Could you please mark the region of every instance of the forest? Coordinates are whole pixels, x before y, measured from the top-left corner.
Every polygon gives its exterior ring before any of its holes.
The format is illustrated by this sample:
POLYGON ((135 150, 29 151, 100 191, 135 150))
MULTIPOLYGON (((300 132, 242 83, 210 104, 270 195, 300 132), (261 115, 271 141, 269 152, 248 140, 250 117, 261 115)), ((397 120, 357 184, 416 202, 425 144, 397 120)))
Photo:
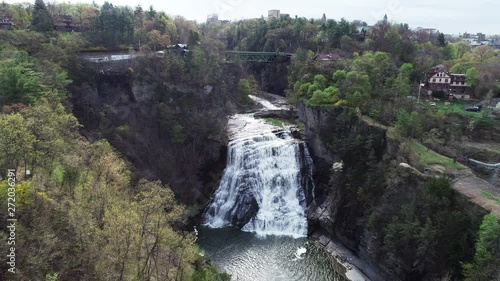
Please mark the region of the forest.
MULTIPOLYGON (((498 142, 500 122, 492 109, 476 113, 423 106, 408 98, 421 90, 421 84, 428 82, 425 73, 435 65, 443 65, 454 73, 466 74, 471 97, 480 102, 500 97, 500 51, 487 46, 470 47, 469 43, 448 41, 442 33, 433 34, 412 30, 408 25, 381 20, 369 29, 367 22, 289 17, 268 20, 263 18, 226 22, 199 23, 150 8, 119 6, 106 2, 101 6, 94 4, 48 4, 37 0, 28 4, 0 4, 0 16, 12 18, 12 27, 0 32, 0 217, 7 222, 8 170, 16 169, 16 242, 18 270, 14 278, 8 272, 9 265, 1 263, 1 280, 191 280, 201 281, 230 280, 230 275, 219 272, 202 256, 196 242, 196 232, 188 222, 193 213, 186 190, 193 187, 176 183, 171 187, 163 181, 140 179, 131 163, 105 138, 88 138, 81 133, 83 128, 73 113, 72 89, 81 82, 96 83, 86 68, 81 53, 119 51, 141 55, 125 75, 131 79, 156 83, 155 93, 160 115, 158 122, 162 134, 179 154, 172 157, 189 159, 209 139, 223 134, 224 125, 217 123, 233 111, 247 108, 251 104, 248 94, 271 88, 272 81, 261 82, 261 76, 273 72, 285 75, 284 92, 291 104, 303 103, 312 108, 345 110, 343 117, 335 122, 348 122, 357 116, 369 117, 371 122, 388 129, 392 137, 400 142, 413 141, 404 148, 410 156, 421 145, 455 159, 460 149, 451 145, 466 140, 498 142), (243 71, 236 88, 232 87, 224 71, 227 50, 279 52, 293 53, 291 61, 282 65, 246 65, 240 61, 231 62, 243 71), (203 89, 206 85, 222 85, 210 106, 222 108, 215 118, 193 114, 192 97, 177 93, 173 98, 162 83, 203 89), (183 56, 168 52, 170 45, 187 44, 190 50, 183 56), (335 52, 339 59, 324 62, 315 61, 316 55, 335 52), (63 16, 72 16, 70 29, 61 30, 58 21, 63 16), (154 54, 166 50, 166 55, 159 57, 154 54)), ((500 218, 493 214, 486 215, 481 222, 473 221, 457 207, 448 178, 431 178, 419 193, 419 197, 388 222, 373 212, 372 223, 384 224, 384 248, 388 255, 401 251, 411 252, 412 258, 422 260, 422 268, 433 268, 432 258, 439 256, 449 269, 451 280, 493 280, 500 278, 500 218), (476 224, 477 230, 471 233, 453 227, 463 224, 476 224), (443 246, 450 239, 454 244, 443 246)), ((377 200, 377 191, 387 183, 377 182, 376 174, 381 175, 387 162, 374 154, 376 141, 352 137, 350 146, 332 142, 345 155, 369 158, 358 169, 370 169, 375 176, 359 184, 359 190, 352 191, 364 207, 377 200)), ((9 231, 2 228, 1 240, 7 242, 9 231)), ((8 243, 0 243, 0 252, 8 253, 8 243)), ((444 93, 435 92, 431 98, 442 98, 444 93)), ((129 128, 124 124, 121 128, 123 134, 129 128)))

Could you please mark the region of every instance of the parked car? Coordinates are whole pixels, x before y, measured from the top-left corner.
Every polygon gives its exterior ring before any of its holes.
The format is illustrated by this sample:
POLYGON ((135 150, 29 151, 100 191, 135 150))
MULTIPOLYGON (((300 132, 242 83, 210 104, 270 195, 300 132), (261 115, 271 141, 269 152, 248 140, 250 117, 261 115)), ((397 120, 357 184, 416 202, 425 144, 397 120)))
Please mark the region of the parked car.
POLYGON ((464 110, 471 112, 480 112, 482 108, 482 105, 468 105, 464 107, 464 110))

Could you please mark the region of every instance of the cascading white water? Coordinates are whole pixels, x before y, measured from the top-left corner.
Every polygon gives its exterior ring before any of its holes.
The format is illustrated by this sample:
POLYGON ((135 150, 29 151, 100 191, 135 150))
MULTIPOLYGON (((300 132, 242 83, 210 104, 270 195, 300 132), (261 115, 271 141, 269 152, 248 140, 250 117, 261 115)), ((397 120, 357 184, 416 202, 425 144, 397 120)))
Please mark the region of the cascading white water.
MULTIPOLYGON (((310 192, 315 190, 312 181, 312 160, 308 153, 306 145, 294 139, 289 130, 285 130, 265 122, 261 119, 254 118, 253 114, 236 114, 229 119, 228 126, 228 134, 231 140, 228 150, 228 162, 220 184, 211 202, 204 212, 203 218, 206 225, 213 228, 219 228, 227 226, 236 226, 247 232, 254 232, 261 236, 270 235, 302 237, 307 236, 307 221, 305 213, 306 197, 311 200, 315 196, 310 192)), ((260 97, 248 96, 268 110, 278 110, 283 109, 260 97)))
POLYGON ((307 235, 307 222, 305 214, 305 197, 301 182, 303 177, 301 170, 301 154, 300 143, 293 139, 288 131, 284 131, 278 136, 272 132, 264 133, 231 141, 229 145, 228 162, 222 180, 213 200, 207 208, 204 214, 205 224, 213 228, 217 228, 233 225, 241 227, 243 231, 254 232, 260 235, 284 235, 296 237, 302 237, 307 235))

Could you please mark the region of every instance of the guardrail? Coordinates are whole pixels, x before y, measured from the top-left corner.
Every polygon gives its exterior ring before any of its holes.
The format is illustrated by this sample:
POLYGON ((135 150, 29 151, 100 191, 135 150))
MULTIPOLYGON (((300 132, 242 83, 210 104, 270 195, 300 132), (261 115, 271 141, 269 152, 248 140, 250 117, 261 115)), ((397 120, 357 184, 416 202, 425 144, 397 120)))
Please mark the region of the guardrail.
POLYGON ((500 167, 500 163, 494 164, 487 163, 472 159, 471 160, 469 157, 468 162, 477 166, 479 166, 488 169, 499 169, 500 167))

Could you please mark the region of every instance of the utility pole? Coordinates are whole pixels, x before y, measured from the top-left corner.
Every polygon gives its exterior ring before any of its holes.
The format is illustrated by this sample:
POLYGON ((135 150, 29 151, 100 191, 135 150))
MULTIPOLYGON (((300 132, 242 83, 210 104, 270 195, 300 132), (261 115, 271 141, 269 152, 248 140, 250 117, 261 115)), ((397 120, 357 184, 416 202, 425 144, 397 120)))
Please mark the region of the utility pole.
POLYGON ((422 86, 422 81, 420 81, 419 84, 419 88, 418 97, 417 101, 420 102, 420 98, 422 86))
MULTIPOLYGON (((419 91, 417 101, 420 102, 420 99, 422 86, 423 82, 422 84, 422 79, 420 79, 419 86, 419 91)), ((425 71, 424 74, 425 76, 425 71)))

